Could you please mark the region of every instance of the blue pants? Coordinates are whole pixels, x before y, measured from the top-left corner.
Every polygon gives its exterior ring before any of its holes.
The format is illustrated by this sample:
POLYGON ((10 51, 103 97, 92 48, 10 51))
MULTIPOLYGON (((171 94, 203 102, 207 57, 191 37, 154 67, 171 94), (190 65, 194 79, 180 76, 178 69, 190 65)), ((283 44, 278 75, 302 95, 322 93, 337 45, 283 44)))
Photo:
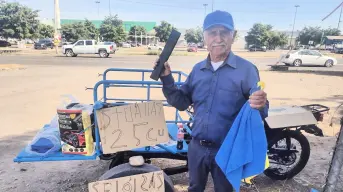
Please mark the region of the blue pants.
POLYGON ((224 174, 218 166, 215 161, 215 156, 220 148, 212 146, 201 145, 199 140, 195 140, 193 139, 190 143, 188 147, 188 158, 189 180, 189 185, 188 192, 204 192, 208 178, 209 171, 213 179, 214 186, 215 192, 233 192, 232 186, 226 178, 224 174))

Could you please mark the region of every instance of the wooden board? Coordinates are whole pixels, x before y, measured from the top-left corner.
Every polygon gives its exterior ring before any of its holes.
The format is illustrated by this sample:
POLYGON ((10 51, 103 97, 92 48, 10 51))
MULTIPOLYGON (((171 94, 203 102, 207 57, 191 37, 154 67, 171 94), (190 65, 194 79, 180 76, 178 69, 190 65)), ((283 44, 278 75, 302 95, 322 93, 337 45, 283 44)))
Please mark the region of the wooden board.
POLYGON ((169 141, 168 132, 165 120, 163 105, 162 101, 151 101, 147 102, 134 104, 130 104, 122 106, 101 109, 96 111, 96 115, 101 139, 101 143, 104 154, 114 153, 120 151, 124 151, 147 146, 152 146, 169 141))

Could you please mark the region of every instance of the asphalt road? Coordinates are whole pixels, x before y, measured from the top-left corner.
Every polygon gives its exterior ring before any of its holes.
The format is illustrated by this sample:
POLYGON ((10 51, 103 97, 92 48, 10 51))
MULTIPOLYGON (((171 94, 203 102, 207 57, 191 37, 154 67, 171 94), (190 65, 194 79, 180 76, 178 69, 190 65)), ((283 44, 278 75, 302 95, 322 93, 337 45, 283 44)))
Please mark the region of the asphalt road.
MULTIPOLYGON (((54 56, 36 56, 22 55, 18 56, 12 55, 6 55, 0 56, 0 64, 12 64, 35 65, 50 65, 63 66, 95 66, 112 67, 127 68, 151 68, 157 56, 118 56, 114 55, 109 58, 100 58, 96 55, 92 56, 85 55, 76 57, 54 56)), ((175 56, 170 58, 171 67, 180 68, 191 68, 198 62, 204 59, 204 57, 194 56, 175 56)), ((277 62, 278 58, 247 58, 252 62, 260 69, 267 69, 269 65, 273 65, 277 62)), ((343 71, 343 59, 339 59, 340 64, 333 67, 334 68, 316 67, 301 67, 302 69, 309 70, 317 70, 324 71, 328 70, 333 71, 343 71)))

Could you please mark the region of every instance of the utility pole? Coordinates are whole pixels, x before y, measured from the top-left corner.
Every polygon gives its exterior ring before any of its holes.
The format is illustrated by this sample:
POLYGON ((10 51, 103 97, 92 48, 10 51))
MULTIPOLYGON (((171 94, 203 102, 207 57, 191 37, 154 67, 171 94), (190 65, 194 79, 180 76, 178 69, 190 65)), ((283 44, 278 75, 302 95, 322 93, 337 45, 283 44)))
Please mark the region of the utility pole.
POLYGON ((99 15, 99 7, 100 1, 95 1, 96 5, 97 3, 98 9, 98 17, 99 15))
POLYGON ((61 39, 60 28, 61 30, 60 19, 60 15, 59 4, 59 0, 54 0, 54 43, 56 51, 56 54, 58 54, 58 46, 59 42, 61 39))
POLYGON ((295 9, 295 14, 293 24, 292 33, 291 34, 290 45, 292 45, 293 32, 294 32, 295 23, 297 11, 297 8, 301 6, 297 5, 295 5, 296 11, 295 9))
POLYGON ((111 0, 109 0, 109 14, 111 17, 111 0))
POLYGON ((203 4, 203 5, 205 9, 205 18, 206 16, 206 8, 208 4, 203 4))
POLYGON ((337 29, 339 29, 341 20, 342 10, 343 6, 341 4, 341 7, 339 19, 337 29))

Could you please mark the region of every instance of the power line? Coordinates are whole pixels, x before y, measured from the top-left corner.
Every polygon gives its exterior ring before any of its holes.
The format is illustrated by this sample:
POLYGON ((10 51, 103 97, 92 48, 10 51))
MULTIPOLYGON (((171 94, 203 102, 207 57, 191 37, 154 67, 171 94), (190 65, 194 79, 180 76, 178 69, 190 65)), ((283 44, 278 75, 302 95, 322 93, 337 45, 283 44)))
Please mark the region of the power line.
MULTIPOLYGON (((139 1, 125 0, 115 0, 117 1, 129 3, 143 4, 157 6, 171 8, 177 8, 191 10, 199 10, 203 11, 203 7, 202 9, 200 6, 204 4, 201 4, 198 0, 199 6, 199 7, 193 7, 181 6, 166 4, 162 4, 146 2, 139 1)), ((264 11, 266 10, 260 11, 252 11, 248 10, 250 11, 230 11, 230 13, 258 13, 275 14, 292 14, 295 12, 291 11, 287 12, 273 11, 264 11)), ((306 13, 309 14, 318 15, 318 13, 316 12, 310 11, 306 13)), ((301 13, 305 13, 307 12, 303 12, 301 13)), ((259 4, 261 3, 260 1, 259 4)), ((189 2, 188 0, 187 2, 189 2)), ((264 1, 263 3, 265 3, 264 1)), ((217 1, 216 2, 217 4, 217 1)))

